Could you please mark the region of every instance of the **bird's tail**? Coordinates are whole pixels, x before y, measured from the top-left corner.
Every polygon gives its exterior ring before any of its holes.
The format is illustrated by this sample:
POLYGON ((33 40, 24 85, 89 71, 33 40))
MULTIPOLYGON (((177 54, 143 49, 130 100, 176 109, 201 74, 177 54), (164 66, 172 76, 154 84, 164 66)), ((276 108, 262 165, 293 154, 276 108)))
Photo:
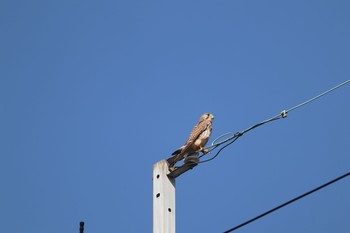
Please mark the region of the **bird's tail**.
POLYGON ((176 163, 175 160, 175 156, 173 156, 171 157, 166 160, 168 164, 169 167, 174 167, 175 163, 176 163))
POLYGON ((169 168, 173 168, 177 162, 181 160, 182 158, 181 159, 181 154, 176 154, 171 157, 167 159, 168 164, 169 168))
POLYGON ((181 147, 175 151, 173 152, 171 157, 167 159, 168 165, 170 168, 174 167, 176 163, 182 159, 184 158, 181 156, 183 148, 185 147, 183 146, 181 147))

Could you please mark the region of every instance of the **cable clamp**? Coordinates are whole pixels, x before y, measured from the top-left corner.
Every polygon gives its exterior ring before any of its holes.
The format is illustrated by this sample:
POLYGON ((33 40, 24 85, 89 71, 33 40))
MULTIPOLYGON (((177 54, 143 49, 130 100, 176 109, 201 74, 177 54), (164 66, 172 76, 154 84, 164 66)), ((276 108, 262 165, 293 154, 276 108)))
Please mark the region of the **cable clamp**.
POLYGON ((286 118, 288 113, 287 112, 286 110, 283 110, 280 114, 282 118, 286 118))
POLYGON ((235 137, 239 137, 243 135, 243 133, 242 132, 238 132, 234 134, 235 137))

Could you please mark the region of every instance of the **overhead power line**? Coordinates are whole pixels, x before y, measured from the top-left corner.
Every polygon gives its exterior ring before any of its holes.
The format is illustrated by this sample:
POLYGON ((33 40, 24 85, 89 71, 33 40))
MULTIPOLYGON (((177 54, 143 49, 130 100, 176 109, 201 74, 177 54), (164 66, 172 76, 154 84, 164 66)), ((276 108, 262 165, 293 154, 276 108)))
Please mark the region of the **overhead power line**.
POLYGON ((312 98, 286 110, 281 111, 281 113, 268 119, 263 121, 248 128, 240 132, 235 133, 234 136, 231 132, 221 135, 213 141, 211 145, 207 148, 208 152, 198 157, 200 158, 212 151, 218 147, 226 143, 214 156, 206 160, 201 161, 198 163, 202 163, 210 161, 214 159, 219 155, 221 151, 234 142, 240 137, 251 130, 252 130, 258 127, 267 123, 287 117, 288 113, 313 101, 349 83, 350 81, 350 80, 348 80, 336 86, 335 86, 328 90, 312 98), (232 135, 232 136, 229 137, 221 141, 218 141, 221 139, 228 136, 228 135, 232 135))
POLYGON ((249 220, 230 229, 224 232, 224 233, 228 233, 238 229, 255 221, 273 212, 290 204, 313 193, 340 180, 350 175, 350 172, 347 173, 336 178, 320 186, 305 193, 286 202, 276 207, 257 216, 249 220))
POLYGON ((324 92, 302 103, 291 108, 286 111, 289 112, 293 110, 309 103, 327 94, 344 85, 345 85, 350 82, 350 80, 348 80, 344 82, 324 92))

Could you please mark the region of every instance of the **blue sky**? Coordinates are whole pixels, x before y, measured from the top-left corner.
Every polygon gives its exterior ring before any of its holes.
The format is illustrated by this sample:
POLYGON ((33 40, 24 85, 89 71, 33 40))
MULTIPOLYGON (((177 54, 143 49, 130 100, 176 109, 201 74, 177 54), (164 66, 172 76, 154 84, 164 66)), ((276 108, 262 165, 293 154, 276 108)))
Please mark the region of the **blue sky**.
MULTIPOLYGON (((78 232, 79 221, 85 221, 87 233, 138 232, 152 232, 152 165, 166 158, 186 140, 190 131, 202 113, 211 111, 215 116, 212 139, 228 131, 241 131, 349 79, 350 49, 350 1, 300 1, 110 1, 106 0, 96 1, 39 1, 3 0, 0 4, 0 108, 0 159, 0 233, 45 233, 78 232)), ((314 102, 291 112, 287 118, 263 126, 248 133, 222 152, 218 158, 209 163, 204 163, 177 179, 177 233, 222 232, 290 199, 349 171, 349 114, 350 84, 314 102)), ((348 217, 350 213, 350 181, 345 179, 294 204, 284 208, 237 231, 242 232, 325 232, 344 232, 350 228, 348 217)))

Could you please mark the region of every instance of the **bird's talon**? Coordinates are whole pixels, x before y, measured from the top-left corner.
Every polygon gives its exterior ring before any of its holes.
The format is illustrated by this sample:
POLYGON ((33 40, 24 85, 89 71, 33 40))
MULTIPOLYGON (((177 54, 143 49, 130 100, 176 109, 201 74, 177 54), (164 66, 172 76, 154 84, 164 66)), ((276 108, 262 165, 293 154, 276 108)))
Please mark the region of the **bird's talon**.
POLYGON ((208 153, 210 151, 207 149, 201 149, 201 152, 204 154, 208 153))

